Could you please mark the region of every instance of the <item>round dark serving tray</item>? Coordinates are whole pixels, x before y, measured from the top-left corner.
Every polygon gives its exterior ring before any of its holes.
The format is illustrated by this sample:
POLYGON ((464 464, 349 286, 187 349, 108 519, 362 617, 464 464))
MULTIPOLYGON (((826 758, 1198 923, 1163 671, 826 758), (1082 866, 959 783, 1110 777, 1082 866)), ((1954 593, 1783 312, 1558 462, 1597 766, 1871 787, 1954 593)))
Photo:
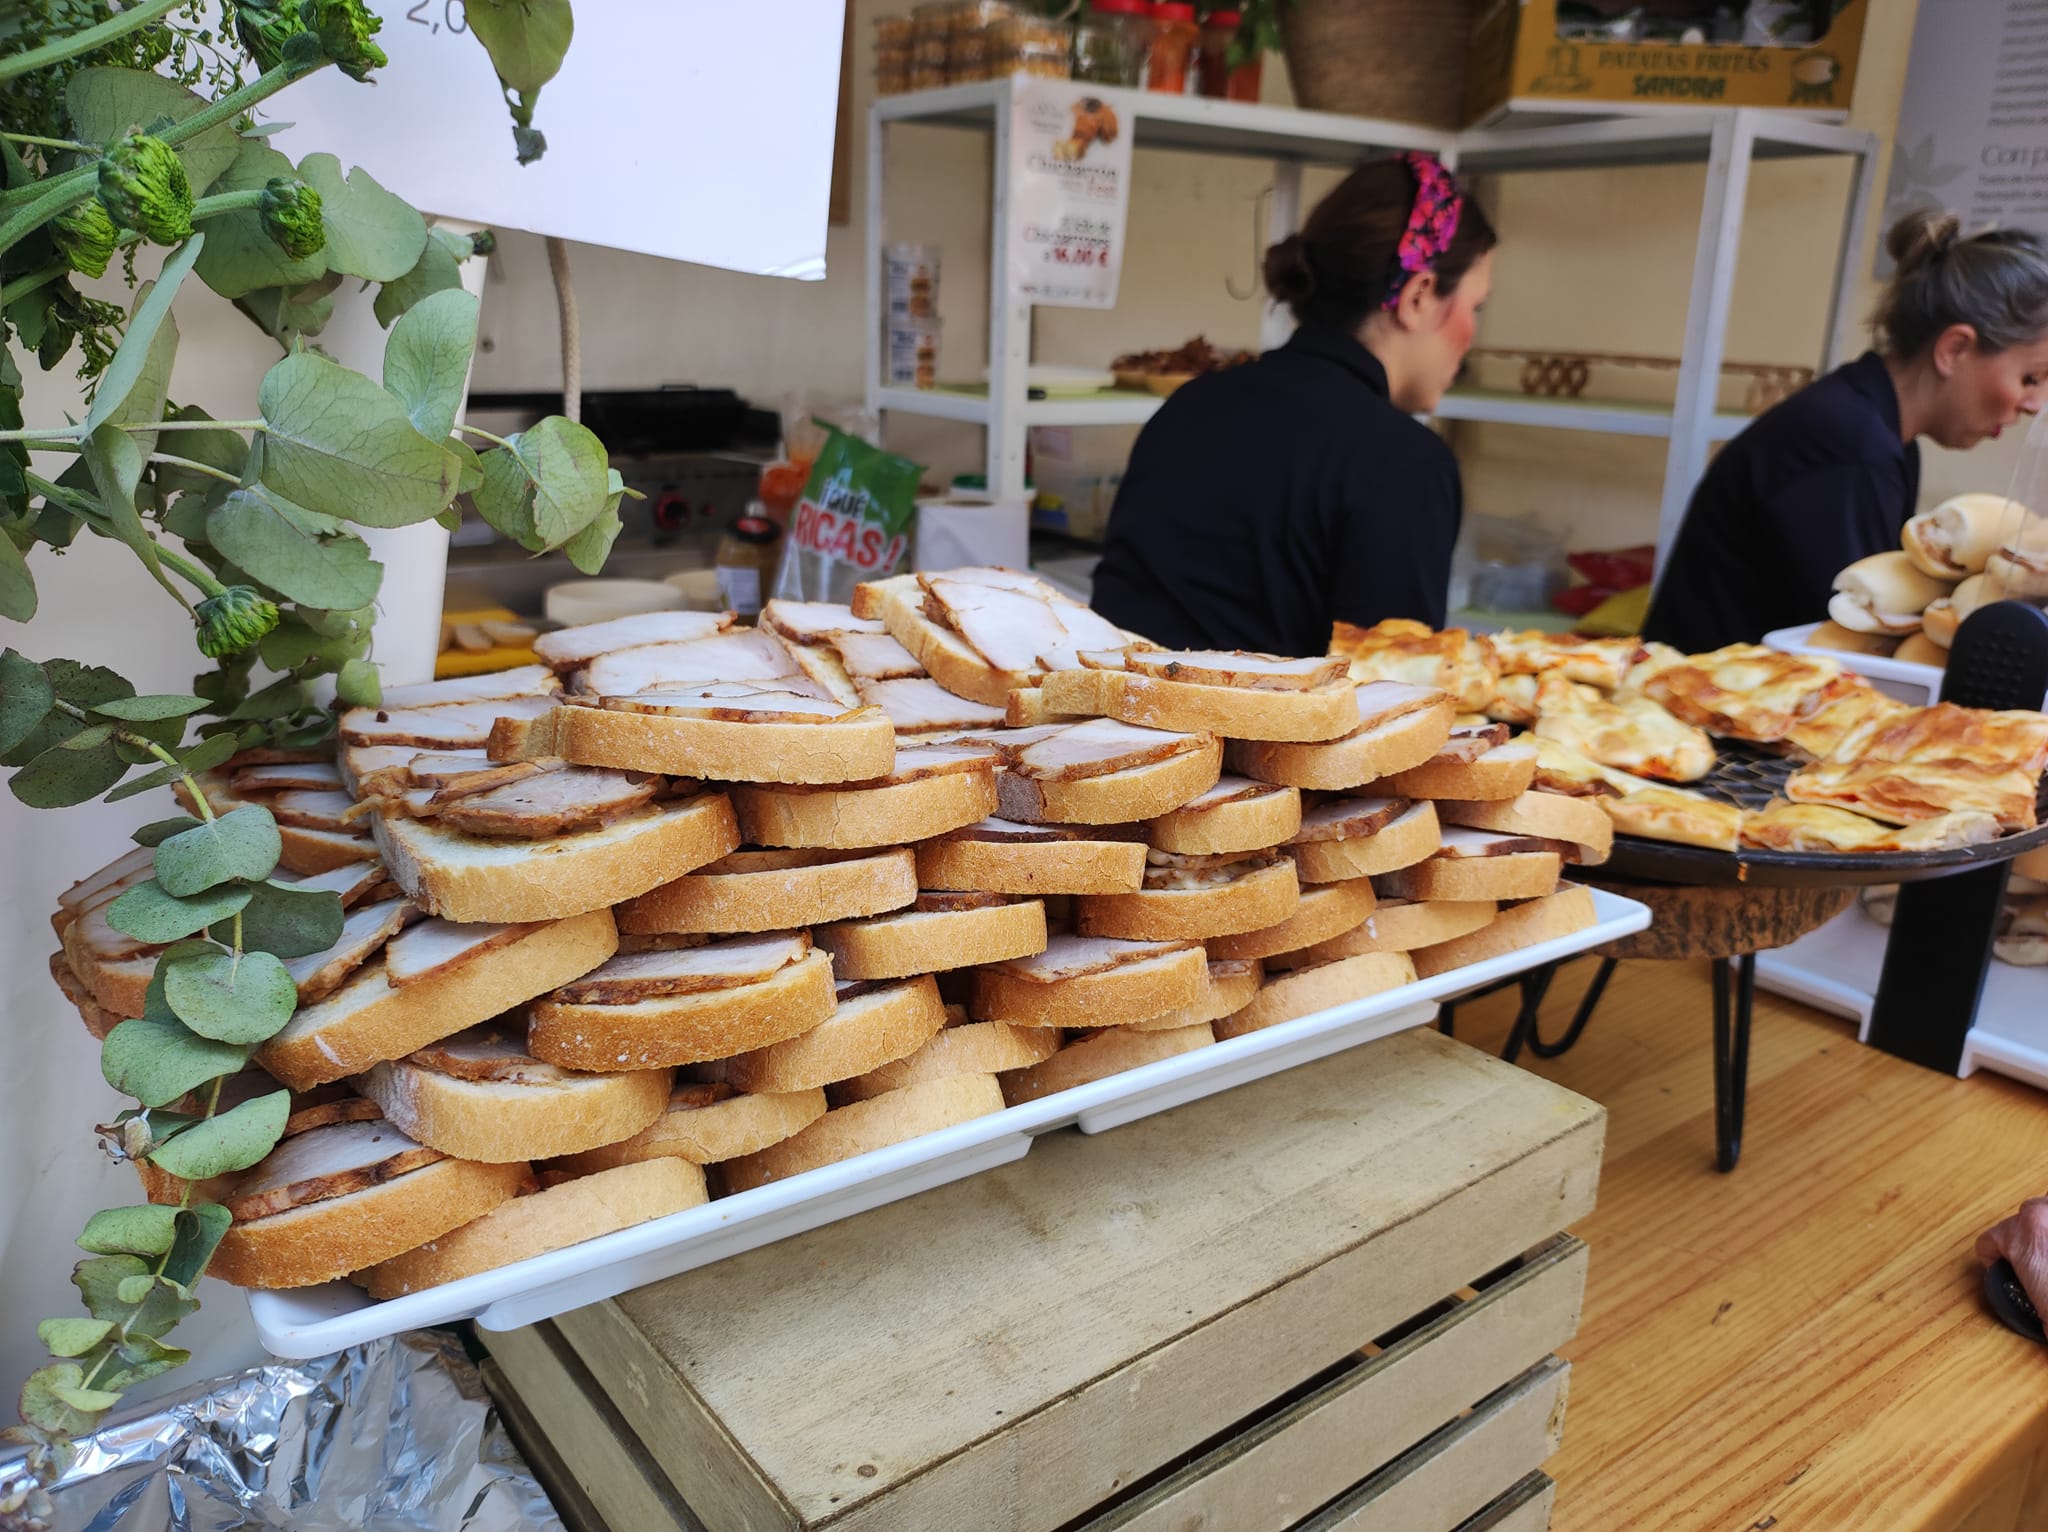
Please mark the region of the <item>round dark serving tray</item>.
MULTIPOLYGON (((1818 853, 1781 852, 1741 848, 1733 853, 1618 834, 1610 860, 1587 872, 1596 881, 1602 876, 1689 885, 1780 887, 1863 886, 1928 880, 2007 860, 2048 844, 2048 815, 2041 825, 1984 844, 1930 852, 1818 853)), ((1800 763, 1744 743, 1721 740, 1717 764, 1708 777, 1687 787, 1752 811, 1784 796, 1784 783, 1800 763)))

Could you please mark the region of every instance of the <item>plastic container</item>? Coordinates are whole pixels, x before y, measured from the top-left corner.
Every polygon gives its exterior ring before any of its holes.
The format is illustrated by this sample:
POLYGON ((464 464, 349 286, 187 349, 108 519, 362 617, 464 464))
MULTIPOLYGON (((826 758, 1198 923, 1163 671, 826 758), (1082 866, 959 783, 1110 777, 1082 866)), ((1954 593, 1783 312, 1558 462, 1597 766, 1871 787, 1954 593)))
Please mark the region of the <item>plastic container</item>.
POLYGON ((722 606, 745 618, 760 613, 780 555, 781 528, 766 516, 758 502, 747 513, 730 521, 716 555, 714 567, 722 606))
POLYGON ((1201 93, 1207 97, 1255 102, 1261 99, 1262 59, 1255 53, 1249 61, 1234 67, 1229 63, 1230 49, 1242 22, 1242 13, 1234 10, 1212 10, 1203 21, 1200 60, 1201 93))
POLYGON ((544 597, 544 613, 549 620, 565 626, 580 625, 650 612, 680 609, 684 603, 683 593, 664 581, 621 578, 590 578, 549 586, 544 597))
POLYGON ((914 18, 909 15, 890 15, 875 17, 875 45, 878 52, 889 50, 901 50, 907 53, 914 43, 916 26, 914 18))
POLYGON ((1182 0, 1159 0, 1151 6, 1152 33, 1148 54, 1146 85, 1150 91, 1173 94, 1195 93, 1199 83, 1197 56, 1203 34, 1196 21, 1195 6, 1182 0))
POLYGON ((991 74, 996 77, 1023 75, 1050 78, 1068 78, 1072 69, 1073 29, 1065 23, 1037 17, 1016 16, 997 23, 992 30, 991 74))
POLYGON ((938 321, 890 326, 885 351, 885 381, 892 386, 909 386, 926 390, 935 386, 941 327, 938 321))
POLYGON ((1073 78, 1095 84, 1136 88, 1144 84, 1153 27, 1147 0, 1092 0, 1076 26, 1073 78))
POLYGON ((895 243, 884 248, 885 311, 891 326, 928 323, 937 321, 942 249, 935 245, 912 243, 895 243))

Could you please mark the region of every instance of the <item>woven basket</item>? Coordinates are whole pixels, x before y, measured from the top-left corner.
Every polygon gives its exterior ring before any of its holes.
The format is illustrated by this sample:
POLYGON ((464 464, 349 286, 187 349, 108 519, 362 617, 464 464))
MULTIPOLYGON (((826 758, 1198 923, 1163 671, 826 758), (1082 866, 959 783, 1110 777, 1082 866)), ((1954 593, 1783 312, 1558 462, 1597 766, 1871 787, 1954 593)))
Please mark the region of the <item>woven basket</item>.
POLYGON ((1451 130, 1463 126, 1468 53, 1476 0, 1292 0, 1279 10, 1290 75, 1297 104, 1305 108, 1380 118, 1451 130))

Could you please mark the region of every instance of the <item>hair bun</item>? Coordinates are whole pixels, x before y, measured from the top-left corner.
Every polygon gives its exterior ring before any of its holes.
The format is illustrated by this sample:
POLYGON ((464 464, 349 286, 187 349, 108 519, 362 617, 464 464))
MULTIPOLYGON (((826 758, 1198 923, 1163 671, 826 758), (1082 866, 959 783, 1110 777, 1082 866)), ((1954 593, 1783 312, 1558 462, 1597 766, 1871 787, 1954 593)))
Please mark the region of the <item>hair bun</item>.
POLYGON ((1291 307, 1303 303, 1315 293, 1316 279, 1309 257, 1307 244, 1301 234, 1296 233, 1271 246, 1264 257, 1263 274, 1267 290, 1277 302, 1291 307))
POLYGON ((1923 209, 1906 215, 1897 221, 1888 233, 1885 248, 1900 271, 1908 271, 1925 265, 1947 254, 1960 238, 1962 224, 1959 215, 1940 209, 1923 209))

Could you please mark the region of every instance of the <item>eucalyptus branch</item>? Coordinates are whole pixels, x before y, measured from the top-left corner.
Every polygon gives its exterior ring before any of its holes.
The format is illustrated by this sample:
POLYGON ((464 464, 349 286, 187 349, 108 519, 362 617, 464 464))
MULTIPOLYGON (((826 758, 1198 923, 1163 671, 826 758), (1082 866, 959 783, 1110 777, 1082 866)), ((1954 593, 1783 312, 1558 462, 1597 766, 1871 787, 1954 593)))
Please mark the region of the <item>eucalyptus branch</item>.
MULTIPOLYGON (((131 731, 115 727, 112 737, 133 748, 144 750, 153 756, 163 765, 177 769, 203 821, 210 822, 216 818, 204 793, 175 756, 159 743, 131 731)), ((87 711, 62 698, 55 698, 51 705, 53 710, 81 723, 94 723, 87 711)), ((240 942, 238 929, 236 945, 239 952, 240 942)))
MULTIPOLYGON (((167 431, 208 430, 261 431, 267 427, 262 419, 248 421, 172 420, 108 422, 119 429, 138 434, 153 434, 167 431)), ((42 427, 0 431, 0 442, 17 441, 43 445, 47 449, 83 446, 78 426, 68 425, 61 427, 42 427)), ((4 290, 11 295, 12 287, 4 290)))
POLYGON ((154 453, 149 456, 149 462, 171 465, 239 487, 242 481, 238 476, 204 463, 171 454, 154 453))
POLYGON ((263 73, 257 79, 222 97, 201 111, 179 121, 158 135, 166 144, 174 147, 212 128, 233 122, 259 103, 291 84, 328 65, 329 61, 323 60, 309 67, 282 64, 263 73))
POLYGON ((235 192, 220 193, 199 198, 193 205, 189 216, 194 223, 209 218, 229 213, 260 208, 266 195, 265 188, 258 187, 235 192))
POLYGON ((19 298, 37 290, 62 277, 70 269, 67 261, 57 260, 39 271, 0 285, 0 309, 10 305, 19 298))
MULTIPOLYGON (((222 594, 226 588, 205 567, 158 543, 157 557, 197 587, 205 597, 211 598, 222 594)), ((183 460, 173 459, 169 461, 183 463, 183 460)), ((190 614, 192 609, 187 603, 187 610, 190 614)), ((189 467, 199 465, 183 464, 189 467)))
POLYGON ((0 223, 0 255, 55 217, 92 198, 97 182, 97 166, 88 165, 42 182, 42 193, 0 223))
MULTIPOLYGON (((483 429, 475 427, 465 422, 455 422, 454 431, 480 437, 496 445, 517 452, 513 444, 505 438, 483 429)), ((5 439, 3 435, 0 439, 5 439)))
POLYGON ((0 141, 28 144, 42 147, 96 154, 101 146, 69 140, 0 131, 0 141))
POLYGON ((0 59, 0 82, 71 59, 95 50, 153 23, 174 9, 183 0, 146 0, 143 4, 124 11, 92 27, 46 43, 34 49, 0 59))

